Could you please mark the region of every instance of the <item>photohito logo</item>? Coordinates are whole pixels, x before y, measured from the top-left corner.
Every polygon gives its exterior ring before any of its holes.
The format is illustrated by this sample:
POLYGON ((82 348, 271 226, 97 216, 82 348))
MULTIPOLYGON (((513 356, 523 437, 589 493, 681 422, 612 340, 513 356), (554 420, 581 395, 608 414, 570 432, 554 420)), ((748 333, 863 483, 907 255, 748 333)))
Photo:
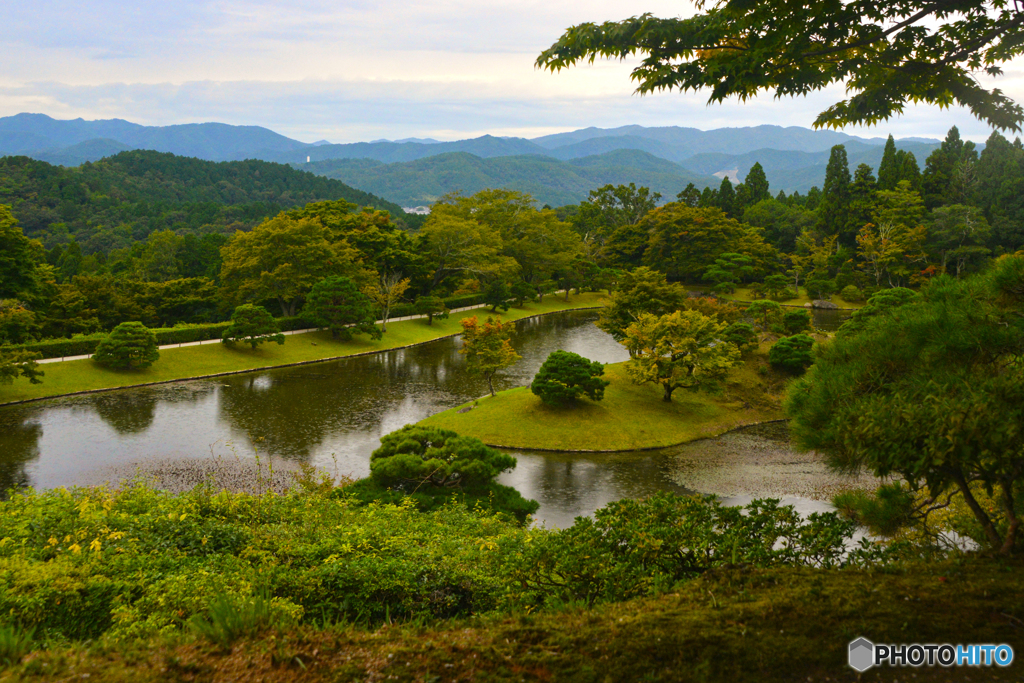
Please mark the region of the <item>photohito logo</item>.
POLYGON ((872 667, 886 663, 890 666, 933 666, 937 665, 945 667, 958 666, 993 666, 1006 667, 1012 664, 1014 657, 1014 650, 1008 645, 975 644, 971 645, 930 644, 880 645, 861 637, 851 642, 848 651, 848 664, 857 671, 863 672, 872 667))

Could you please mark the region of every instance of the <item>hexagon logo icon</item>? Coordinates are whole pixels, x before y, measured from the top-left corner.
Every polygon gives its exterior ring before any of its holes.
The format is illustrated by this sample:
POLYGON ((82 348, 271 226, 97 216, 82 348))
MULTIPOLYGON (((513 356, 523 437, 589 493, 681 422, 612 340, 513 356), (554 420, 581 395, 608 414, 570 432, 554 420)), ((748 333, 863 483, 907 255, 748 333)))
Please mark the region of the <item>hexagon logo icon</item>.
POLYGON ((849 648, 848 661, 850 666, 858 672, 863 672, 872 667, 874 662, 874 644, 861 636, 849 644, 849 648))

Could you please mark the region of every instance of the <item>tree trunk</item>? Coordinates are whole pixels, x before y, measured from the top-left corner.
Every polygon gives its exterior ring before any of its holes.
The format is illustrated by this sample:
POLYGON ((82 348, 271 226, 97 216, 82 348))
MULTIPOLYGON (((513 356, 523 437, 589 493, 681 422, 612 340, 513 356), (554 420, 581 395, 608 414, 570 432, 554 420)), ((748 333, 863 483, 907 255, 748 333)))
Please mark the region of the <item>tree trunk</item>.
POLYGON ((1003 502, 1007 512, 1007 518, 1009 523, 1004 542, 1001 549, 1001 554, 1007 555, 1012 554, 1016 543, 1016 537, 1020 524, 1020 520, 1017 516, 1014 508, 1013 487, 1013 482, 1004 478, 1001 483, 1003 502))
POLYGON ((428 320, 428 325, 432 327, 433 313, 429 313, 427 314, 428 320))
POLYGON ((953 472, 953 479, 960 489, 965 501, 972 512, 981 525, 993 549, 1001 548, 1002 542, 991 520, 971 493, 966 479, 961 471, 958 469, 953 472))
POLYGON ((570 291, 570 287, 566 285, 565 294, 565 302, 568 302, 569 300, 570 291))
POLYGON ((491 396, 494 397, 496 394, 494 389, 492 380, 493 376, 493 373, 488 373, 487 378, 488 384, 491 396))
POLYGON ((290 317, 291 313, 290 312, 291 308, 288 302, 282 297, 278 297, 278 301, 282 312, 282 316, 286 317, 290 317))
POLYGON ((663 401, 667 402, 671 402, 671 396, 673 392, 675 387, 668 383, 663 383, 664 390, 664 394, 663 401))

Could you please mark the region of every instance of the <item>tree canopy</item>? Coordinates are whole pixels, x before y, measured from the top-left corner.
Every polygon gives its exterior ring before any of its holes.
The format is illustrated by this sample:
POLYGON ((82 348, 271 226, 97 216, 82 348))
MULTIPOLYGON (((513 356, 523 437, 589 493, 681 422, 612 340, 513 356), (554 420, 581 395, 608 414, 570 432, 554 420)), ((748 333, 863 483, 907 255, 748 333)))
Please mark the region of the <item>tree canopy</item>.
POLYGON ((733 367, 739 363, 740 352, 736 345, 722 339, 727 325, 696 311, 688 310, 661 316, 645 314, 627 328, 625 338, 622 342, 629 350, 632 357, 625 368, 636 384, 653 383, 660 384, 664 390, 663 401, 671 401, 672 392, 681 387, 694 391, 711 389, 733 367))
POLYGON ((721 102, 732 96, 745 101, 762 91, 774 90, 776 97, 805 95, 842 82, 852 96, 827 108, 814 121, 815 128, 874 124, 903 112, 908 102, 924 102, 945 108, 955 103, 969 108, 973 115, 997 128, 1019 131, 1024 120, 1024 109, 998 89, 986 90, 974 76, 979 71, 991 76, 1002 75, 1001 65, 1024 52, 1024 14, 1017 3, 998 0, 961 2, 918 0, 882 3, 860 0, 842 3, 810 3, 781 0, 722 0, 712 3, 696 0, 697 15, 687 18, 660 19, 648 14, 602 24, 586 23, 572 27, 537 59, 537 66, 554 71, 600 57, 621 59, 639 54, 643 60, 631 73, 640 94, 676 89, 683 91, 710 89, 709 102, 721 102))
POLYGON ((482 325, 475 316, 460 320, 463 331, 463 346, 459 352, 466 356, 469 372, 483 375, 487 381, 491 396, 496 395, 492 380, 497 372, 512 365, 522 357, 512 347, 509 339, 515 328, 515 323, 511 322, 502 323, 501 319, 489 317, 482 325))
POLYGON ((844 327, 833 342, 820 348, 815 365, 789 391, 786 405, 797 445, 824 453, 833 467, 846 471, 868 470, 877 476, 898 475, 914 489, 925 489, 932 498, 962 496, 983 531, 982 541, 1006 554, 1019 549, 1019 495, 1024 466, 1024 256, 1003 257, 984 275, 959 280, 939 277, 921 294, 896 296, 852 327, 844 327), (974 495, 984 489, 998 502, 993 509, 984 509, 974 495))

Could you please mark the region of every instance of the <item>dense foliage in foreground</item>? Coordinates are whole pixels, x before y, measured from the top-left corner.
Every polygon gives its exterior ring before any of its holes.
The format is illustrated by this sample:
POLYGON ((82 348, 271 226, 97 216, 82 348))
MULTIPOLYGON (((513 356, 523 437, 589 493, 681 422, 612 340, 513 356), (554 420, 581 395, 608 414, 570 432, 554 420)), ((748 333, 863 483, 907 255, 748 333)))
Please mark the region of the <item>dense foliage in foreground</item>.
POLYGON ((508 518, 455 505, 424 513, 412 505, 363 505, 339 489, 307 479, 305 491, 282 496, 215 493, 202 487, 183 495, 164 494, 142 485, 119 491, 84 489, 18 494, 0 505, 0 613, 5 621, 45 639, 136 638, 177 632, 221 603, 265 599, 261 607, 277 624, 353 622, 372 624, 395 620, 430 619, 641 597, 662 592, 714 568, 724 566, 842 566, 874 561, 880 552, 864 549, 842 554, 854 528, 834 515, 817 515, 803 522, 791 509, 761 500, 742 513, 709 500, 661 495, 645 501, 618 501, 563 532, 525 528, 508 518))

